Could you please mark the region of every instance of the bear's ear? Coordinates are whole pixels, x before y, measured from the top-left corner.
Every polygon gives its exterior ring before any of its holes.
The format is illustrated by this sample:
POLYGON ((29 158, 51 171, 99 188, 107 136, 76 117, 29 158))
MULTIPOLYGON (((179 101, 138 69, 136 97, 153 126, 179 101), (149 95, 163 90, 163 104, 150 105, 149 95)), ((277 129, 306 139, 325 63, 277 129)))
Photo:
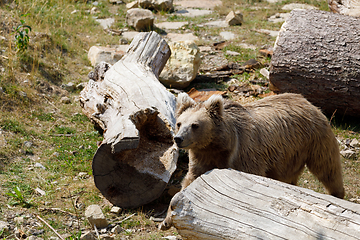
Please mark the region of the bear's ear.
POLYGON ((176 111, 176 117, 178 117, 187 109, 192 107, 196 105, 196 102, 190 97, 189 97, 187 93, 181 93, 177 96, 176 111))
POLYGON ((222 116, 224 111, 224 99, 219 95, 213 95, 204 103, 205 107, 209 113, 213 116, 222 116))

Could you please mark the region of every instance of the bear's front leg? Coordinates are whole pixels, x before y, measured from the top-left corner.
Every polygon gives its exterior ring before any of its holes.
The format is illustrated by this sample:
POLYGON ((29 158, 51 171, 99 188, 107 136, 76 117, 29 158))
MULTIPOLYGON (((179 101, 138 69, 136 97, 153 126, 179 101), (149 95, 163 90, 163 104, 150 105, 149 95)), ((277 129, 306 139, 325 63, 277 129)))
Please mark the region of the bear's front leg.
POLYGON ((166 218, 162 221, 158 228, 159 230, 163 230, 164 231, 169 229, 172 225, 172 219, 171 214, 172 208, 171 210, 171 205, 169 205, 166 218))

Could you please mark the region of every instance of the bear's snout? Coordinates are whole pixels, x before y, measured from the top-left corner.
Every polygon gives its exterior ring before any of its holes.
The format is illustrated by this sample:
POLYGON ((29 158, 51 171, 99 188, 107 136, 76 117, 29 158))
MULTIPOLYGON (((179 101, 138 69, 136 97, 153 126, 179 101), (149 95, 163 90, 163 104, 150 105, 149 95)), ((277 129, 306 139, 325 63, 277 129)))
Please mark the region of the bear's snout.
POLYGON ((176 136, 175 135, 174 140, 178 147, 181 147, 181 143, 183 142, 184 138, 180 136, 176 136))

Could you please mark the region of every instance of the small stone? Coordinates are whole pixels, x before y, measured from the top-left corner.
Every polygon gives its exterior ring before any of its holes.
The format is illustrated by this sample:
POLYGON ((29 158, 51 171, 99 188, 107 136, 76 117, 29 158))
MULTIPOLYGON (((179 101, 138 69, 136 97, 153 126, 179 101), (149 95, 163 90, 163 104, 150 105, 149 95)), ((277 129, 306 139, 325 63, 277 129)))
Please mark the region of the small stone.
POLYGON ((36 188, 35 191, 36 192, 43 196, 47 195, 45 194, 47 193, 39 188, 36 188))
POLYGON ((175 236, 165 236, 167 237, 162 237, 162 239, 172 240, 176 240, 179 239, 175 236))
POLYGON ((88 232, 83 233, 80 238, 80 240, 96 240, 96 238, 94 234, 90 231, 86 231, 88 232))
POLYGON ((124 230, 118 225, 116 226, 115 227, 111 229, 111 233, 118 234, 122 232, 124 230))
POLYGON ((133 1, 131 2, 126 4, 126 7, 129 11, 129 9, 138 8, 139 8, 139 4, 138 1, 133 1))
POLYGON ((98 8, 96 7, 94 7, 90 10, 90 14, 94 15, 95 14, 96 14, 100 12, 98 8))
POLYGON ((71 14, 74 14, 78 12, 79 11, 75 9, 75 10, 72 11, 71 14))
POLYGON ((108 226, 107 220, 106 219, 99 205, 91 205, 87 207, 85 211, 85 215, 88 220, 93 227, 95 224, 97 228, 104 228, 108 226))
POLYGON ((232 40, 237 38, 237 35, 231 32, 225 31, 223 32, 221 32, 220 35, 224 40, 232 40))
POLYGON ((119 49, 115 48, 106 47, 100 46, 92 46, 89 50, 88 54, 88 58, 93 66, 95 66, 101 63, 101 62, 105 62, 110 64, 114 64, 118 61, 124 56, 125 52, 119 49))
POLYGON ((70 92, 74 91, 76 88, 75 84, 72 82, 70 82, 66 84, 62 84, 61 87, 66 90, 70 92))
POLYGON ((240 54, 240 53, 233 51, 227 50, 226 53, 227 55, 234 56, 239 56, 240 54))
POLYGON ((76 89, 79 90, 83 90, 85 87, 85 83, 78 83, 80 84, 76 85, 76 89))
POLYGON ((62 103, 66 104, 70 104, 71 103, 71 99, 68 97, 65 96, 61 98, 60 101, 62 103))
POLYGON ((81 179, 85 179, 89 177, 88 173, 84 172, 80 172, 78 175, 79 178, 81 179))
POLYGON ((226 21, 229 26, 240 25, 243 23, 243 16, 239 11, 233 12, 235 11, 231 11, 226 17, 225 21, 226 21))
POLYGON ((33 146, 33 143, 29 141, 25 141, 24 144, 25 147, 30 148, 33 146))
POLYGON ((201 61, 199 48, 197 46, 193 41, 179 41, 168 43, 172 53, 158 79, 165 85, 172 88, 177 88, 182 89, 188 86, 195 78, 197 74, 201 61))
POLYGON ((41 163, 35 163, 34 167, 38 168, 42 168, 42 169, 46 170, 46 166, 45 168, 41 163))
POLYGON ((58 152, 54 152, 52 155, 52 156, 57 157, 59 157, 60 154, 58 152))
POLYGON ((92 5, 97 6, 99 5, 99 2, 95 1, 92 3, 92 5))
POLYGON ((110 211, 112 213, 116 214, 120 214, 122 210, 122 208, 115 206, 113 206, 110 211))
POLYGON ((21 217, 16 217, 13 219, 16 224, 22 225, 23 224, 25 220, 24 217, 20 216, 21 217))
POLYGON ((100 25, 103 29, 107 29, 111 27, 111 26, 115 21, 115 19, 113 18, 106 18, 104 19, 96 19, 96 20, 100 25))
POLYGON ((261 63, 254 59, 251 59, 247 61, 242 65, 245 66, 246 69, 256 69, 261 67, 262 66, 261 63))
POLYGON ((153 13, 149 10, 148 9, 132 8, 134 9, 129 9, 127 12, 126 18, 126 22, 129 26, 134 28, 137 31, 148 31, 152 29, 153 29, 154 17, 153 13))
POLYGON ((9 231, 10 225, 8 222, 2 221, 0 219, 0 232, 4 232, 7 233, 9 231))
POLYGON ((342 150, 344 151, 340 151, 340 153, 344 158, 348 159, 352 159, 356 158, 356 152, 352 150, 342 150))
POLYGON ((267 79, 269 79, 269 72, 266 68, 262 68, 260 71, 260 75, 261 74, 267 79))
POLYGON ((353 141, 350 142, 350 146, 354 148, 359 147, 360 147, 360 142, 356 139, 355 138, 351 140, 353 141))
POLYGON ((22 97, 27 97, 27 94, 25 92, 21 91, 19 91, 19 95, 22 97))

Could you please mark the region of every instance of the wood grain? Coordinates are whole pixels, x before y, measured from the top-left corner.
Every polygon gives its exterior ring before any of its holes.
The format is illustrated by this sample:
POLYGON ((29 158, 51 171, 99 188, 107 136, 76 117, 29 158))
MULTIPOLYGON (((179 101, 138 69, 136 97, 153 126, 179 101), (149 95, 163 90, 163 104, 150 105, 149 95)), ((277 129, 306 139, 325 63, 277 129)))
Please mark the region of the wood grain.
POLYGON ((214 169, 198 178, 184 190, 175 195, 171 202, 173 224, 184 239, 335 239, 360 239, 360 205, 330 196, 263 177, 228 169, 214 169))

